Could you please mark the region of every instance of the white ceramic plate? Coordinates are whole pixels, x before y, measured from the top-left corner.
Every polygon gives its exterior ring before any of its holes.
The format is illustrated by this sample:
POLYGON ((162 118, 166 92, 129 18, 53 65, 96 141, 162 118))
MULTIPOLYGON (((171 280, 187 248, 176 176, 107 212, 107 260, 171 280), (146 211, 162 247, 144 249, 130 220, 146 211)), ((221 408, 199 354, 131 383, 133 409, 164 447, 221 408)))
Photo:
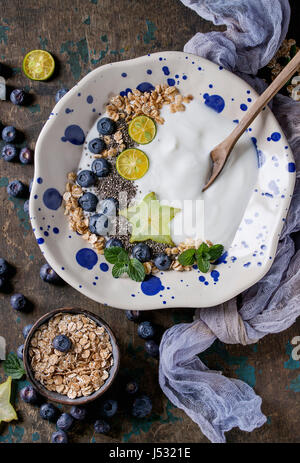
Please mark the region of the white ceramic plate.
MULTIPOLYGON (((280 234, 289 206, 295 180, 295 166, 293 157, 282 130, 270 110, 266 108, 251 126, 249 134, 256 147, 258 166, 257 183, 251 194, 250 199, 230 247, 209 274, 202 275, 196 270, 189 272, 162 271, 140 284, 126 278, 114 279, 103 256, 97 256, 87 242, 74 232, 69 230, 62 203, 67 173, 76 170, 82 153, 82 145, 89 130, 104 109, 109 97, 129 88, 134 88, 142 82, 175 84, 183 94, 192 94, 203 99, 203 105, 214 95, 218 95, 225 105, 218 117, 225 117, 233 121, 240 119, 257 96, 256 92, 246 83, 231 73, 202 58, 181 52, 161 52, 128 61, 119 62, 99 67, 84 78, 55 106, 39 137, 36 147, 35 174, 30 202, 30 215, 33 229, 38 243, 47 261, 66 282, 93 300, 118 308, 146 310, 173 307, 208 307, 224 302, 252 285, 265 275, 272 263, 280 234)), ((236 188, 233 182, 227 188, 236 188)))

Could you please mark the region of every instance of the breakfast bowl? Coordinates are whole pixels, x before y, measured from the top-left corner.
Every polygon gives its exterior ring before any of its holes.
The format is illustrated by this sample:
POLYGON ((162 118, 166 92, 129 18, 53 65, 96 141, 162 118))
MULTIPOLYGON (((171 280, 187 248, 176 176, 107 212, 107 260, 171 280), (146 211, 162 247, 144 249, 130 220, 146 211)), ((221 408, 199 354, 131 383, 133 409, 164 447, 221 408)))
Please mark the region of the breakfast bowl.
POLYGON ((98 316, 83 309, 64 307, 52 311, 44 315, 35 322, 26 338, 23 353, 24 365, 27 377, 41 396, 51 401, 69 405, 83 405, 97 399, 105 393, 112 384, 118 372, 120 360, 119 348, 115 337, 109 326, 98 316), (72 342, 71 346, 66 352, 61 347, 53 348, 54 340, 53 336, 58 333, 67 333, 72 342), (98 352, 98 348, 101 356, 95 357, 94 352, 98 352), (96 341, 97 350, 93 351, 93 345, 96 341), (49 332, 51 337, 51 343, 47 342, 49 332), (82 339, 86 342, 86 349, 83 345, 82 339), (85 335, 89 339, 84 339, 85 335))
POLYGON ((165 124, 157 126, 157 139, 142 149, 149 154, 150 164, 149 170, 138 185, 141 191, 149 191, 153 180, 153 192, 164 192, 169 199, 188 199, 205 184, 211 167, 209 151, 230 133, 257 97, 257 93, 247 83, 228 71, 203 58, 181 52, 161 52, 130 60, 101 66, 87 75, 58 102, 41 132, 36 147, 34 180, 30 200, 30 219, 37 242, 46 260, 64 280, 86 296, 100 303, 118 308, 143 310, 182 307, 210 307, 221 303, 235 296, 261 279, 272 265, 281 231, 288 211, 295 181, 295 164, 291 150, 281 129, 270 109, 266 107, 251 125, 238 143, 219 178, 204 194, 205 224, 205 239, 224 245, 224 252, 214 263, 209 272, 203 274, 197 267, 184 271, 179 265, 175 271, 161 270, 139 282, 126 277, 114 278, 111 271, 112 267, 104 256, 95 252, 91 243, 83 240, 81 234, 70 229, 65 213, 63 198, 69 173, 77 171, 93 127, 105 113, 107 101, 114 95, 124 95, 136 88, 153 88, 158 84, 165 84, 170 87, 176 86, 182 95, 191 95, 194 99, 183 113, 167 116, 165 124), (193 162, 193 150, 198 152, 198 162, 193 162), (166 152, 168 162, 158 165, 166 152))

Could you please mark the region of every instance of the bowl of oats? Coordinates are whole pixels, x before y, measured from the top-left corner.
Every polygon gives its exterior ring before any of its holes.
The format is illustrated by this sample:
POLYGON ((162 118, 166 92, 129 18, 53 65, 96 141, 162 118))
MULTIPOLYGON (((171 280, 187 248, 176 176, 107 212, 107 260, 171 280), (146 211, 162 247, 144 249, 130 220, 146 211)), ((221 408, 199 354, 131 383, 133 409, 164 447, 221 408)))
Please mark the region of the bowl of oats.
POLYGON ((36 321, 25 341, 23 357, 27 376, 39 393, 52 401, 64 404, 85 404, 98 398, 110 387, 118 372, 120 357, 118 345, 115 337, 109 326, 97 315, 82 309, 66 307, 57 309, 46 314, 36 321))

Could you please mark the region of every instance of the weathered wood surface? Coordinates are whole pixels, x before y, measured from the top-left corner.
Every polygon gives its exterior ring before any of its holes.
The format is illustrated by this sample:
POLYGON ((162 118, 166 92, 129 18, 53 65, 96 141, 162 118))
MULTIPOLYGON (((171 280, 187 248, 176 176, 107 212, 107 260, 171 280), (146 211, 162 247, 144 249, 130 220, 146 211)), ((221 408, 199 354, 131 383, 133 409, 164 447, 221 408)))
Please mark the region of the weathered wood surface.
MULTIPOLYGON (((24 133, 32 149, 38 135, 54 104, 54 94, 62 86, 70 88, 90 70, 102 64, 131 58, 160 50, 181 50, 188 39, 198 31, 206 32, 215 28, 209 23, 202 20, 178 1, 170 0, 131 0, 64 0, 0 0, 0 61, 5 63, 13 70, 8 82, 13 87, 25 87, 33 97, 29 107, 16 107, 8 102, 0 102, 0 119, 6 125, 14 125, 24 133), (21 72, 22 57, 28 50, 44 47, 55 55, 59 63, 58 72, 49 83, 30 82, 21 72)), ((17 178, 29 183, 33 175, 33 167, 0 162, 0 227, 0 254, 14 264, 17 270, 12 282, 15 292, 22 292, 35 304, 32 313, 26 315, 14 313, 9 304, 9 295, 0 294, 0 335, 5 334, 10 352, 23 342, 21 329, 44 313, 59 306, 74 305, 89 309, 101 315, 113 328, 120 342, 122 354, 121 370, 128 369, 141 380, 141 389, 154 398, 154 409, 151 418, 144 422, 133 421, 128 415, 121 413, 115 418, 110 436, 94 436, 92 425, 84 426, 71 434, 72 442, 208 442, 196 425, 180 410, 173 407, 161 393, 157 379, 157 361, 147 357, 142 348, 143 342, 137 337, 135 325, 127 321, 122 311, 106 307, 91 301, 67 285, 57 288, 42 282, 39 277, 39 269, 44 261, 23 211, 23 201, 8 199, 5 187, 8 181, 17 178)), ((235 430, 227 434, 228 442, 300 442, 300 385, 299 362, 292 361, 290 340, 300 333, 300 320, 296 324, 284 333, 268 336, 253 346, 226 346, 220 343, 215 344, 205 359, 210 367, 224 370, 225 374, 248 381, 264 399, 262 408, 269 420, 264 426, 250 434, 235 430)), ((48 442, 55 426, 41 420, 36 408, 17 402, 18 423, 0 425, 0 442, 48 442)), ((148 318, 167 328, 175 322, 191 320, 192 310, 160 310, 149 313, 148 318)), ((299 40, 299 33, 294 19, 288 36, 299 40)))

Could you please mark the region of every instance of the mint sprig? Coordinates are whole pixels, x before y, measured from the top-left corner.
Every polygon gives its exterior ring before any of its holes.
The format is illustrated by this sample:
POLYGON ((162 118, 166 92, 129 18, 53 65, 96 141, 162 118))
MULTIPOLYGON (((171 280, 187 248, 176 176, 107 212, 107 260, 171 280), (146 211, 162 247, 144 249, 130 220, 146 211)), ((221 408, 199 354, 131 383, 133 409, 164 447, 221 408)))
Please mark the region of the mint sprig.
POLYGON ((222 255, 224 250, 224 246, 220 244, 217 244, 210 247, 205 243, 202 243, 198 249, 189 249, 181 253, 178 258, 179 263, 184 266, 191 266, 196 262, 199 269, 202 273, 206 273, 209 271, 211 263, 217 260, 222 255))
POLYGON ((5 361, 3 362, 3 366, 5 374, 12 377, 12 379, 21 379, 25 373, 24 365, 23 364, 22 360, 19 359, 15 353, 9 353, 5 361))
POLYGON ((118 247, 111 247, 104 250, 104 255, 106 259, 109 263, 114 264, 112 270, 112 274, 114 278, 118 278, 125 273, 133 280, 138 282, 144 280, 145 276, 145 270, 143 264, 135 258, 130 259, 127 253, 124 248, 118 247))

